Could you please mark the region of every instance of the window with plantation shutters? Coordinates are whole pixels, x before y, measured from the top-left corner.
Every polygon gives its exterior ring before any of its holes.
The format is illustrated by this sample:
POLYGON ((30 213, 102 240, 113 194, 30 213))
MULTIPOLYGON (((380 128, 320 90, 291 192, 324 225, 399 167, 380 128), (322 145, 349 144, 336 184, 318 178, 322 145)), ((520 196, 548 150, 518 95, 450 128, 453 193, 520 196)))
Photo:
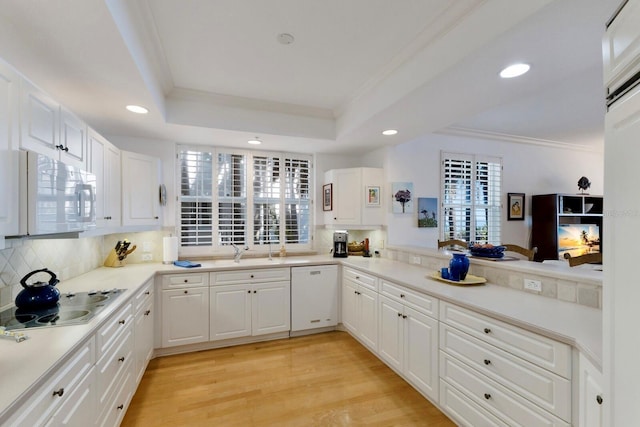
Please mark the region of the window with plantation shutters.
POLYGON ((495 157, 443 152, 441 156, 441 186, 442 190, 441 201, 441 236, 443 240, 456 239, 472 242, 500 244, 501 183, 502 163, 501 158, 495 157))
POLYGON ((181 189, 179 203, 181 254, 205 254, 233 244, 266 251, 272 245, 303 246, 308 247, 311 242, 311 160, 310 156, 275 153, 247 152, 236 152, 228 149, 179 146, 177 155, 181 189))

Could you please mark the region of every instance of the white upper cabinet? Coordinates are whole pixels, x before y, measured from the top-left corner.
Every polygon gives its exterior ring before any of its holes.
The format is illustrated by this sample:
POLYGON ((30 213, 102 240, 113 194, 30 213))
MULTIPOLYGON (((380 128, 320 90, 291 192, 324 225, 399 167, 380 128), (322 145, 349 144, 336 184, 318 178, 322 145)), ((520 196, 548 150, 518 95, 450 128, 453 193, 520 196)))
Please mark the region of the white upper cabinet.
POLYGON ((640 28, 640 1, 631 0, 626 3, 607 28, 603 43, 604 79, 605 85, 611 93, 636 73, 640 67, 640 33, 637 28, 640 28))
POLYGON ((159 184, 160 160, 154 157, 126 151, 121 151, 122 181, 122 226, 155 226, 160 224, 159 213, 159 184))
POLYGON ((0 60, 0 201, 0 236, 18 234, 19 221, 18 200, 19 192, 15 191, 18 181, 17 156, 18 134, 18 110, 19 76, 17 72, 7 64, 0 60))
POLYGON ((325 173, 324 184, 331 184, 331 199, 329 203, 325 197, 327 196, 323 191, 323 204, 325 225, 330 226, 357 228, 380 228, 384 223, 384 204, 380 196, 384 177, 383 169, 375 168, 351 168, 330 170, 325 173), (372 190, 377 192, 377 197, 369 198, 369 194, 372 190))
POLYGON ((86 153, 86 138, 87 132, 86 124, 79 119, 49 96, 27 80, 22 78, 21 84, 20 106, 21 118, 21 135, 20 148, 35 151, 70 165, 87 170, 86 153))
POLYGON ((119 227, 121 223, 121 167, 120 150, 95 131, 89 128, 88 133, 89 163, 89 171, 95 175, 97 183, 96 190, 96 223, 98 227, 119 227))

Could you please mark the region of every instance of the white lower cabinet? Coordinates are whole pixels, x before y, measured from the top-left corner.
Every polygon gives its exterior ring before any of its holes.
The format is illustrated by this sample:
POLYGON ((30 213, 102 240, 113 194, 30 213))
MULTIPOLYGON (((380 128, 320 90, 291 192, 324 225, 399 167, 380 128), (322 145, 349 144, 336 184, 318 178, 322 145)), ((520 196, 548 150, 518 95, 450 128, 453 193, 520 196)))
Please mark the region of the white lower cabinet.
POLYGON ((162 348, 205 342, 209 340, 209 273, 187 273, 185 274, 174 274, 162 276, 161 307, 162 311, 161 322, 161 344, 162 348))
POLYGON ((578 393, 579 399, 579 427, 603 427, 603 408, 604 400, 603 398, 602 375, 601 371, 592 364, 584 355, 579 354, 579 389, 578 393))
MULTIPOLYGON (((408 306, 402 301, 396 300, 383 294, 379 298, 379 320, 378 355, 390 366, 398 372, 420 391, 434 401, 438 401, 438 361, 437 357, 438 343, 438 321, 422 312, 408 306)), ((384 287, 398 289, 398 299, 404 299, 410 291, 398 286, 383 282, 382 287, 384 293, 384 287)), ((430 298, 429 305, 437 304, 437 300, 430 298)))
POLYGON ((69 357, 64 365, 52 374, 53 378, 31 395, 28 402, 16 410, 15 415, 9 419, 6 425, 12 427, 52 425, 62 425, 58 422, 64 418, 67 425, 83 426, 92 425, 95 419, 96 405, 96 394, 93 387, 95 376, 92 371, 95 363, 95 341, 93 337, 69 357), (85 406, 77 407, 73 399, 83 399, 85 406), (72 412, 68 413, 61 411, 62 407, 72 412))
MULTIPOLYGON (((443 301, 440 306, 440 359, 439 374, 442 382, 448 386, 441 394, 441 400, 446 397, 442 394, 452 388, 481 408, 509 425, 534 426, 570 426, 572 421, 571 394, 571 348, 567 345, 443 301)), ((448 412, 461 425, 476 425, 466 423, 466 414, 459 415, 460 407, 455 412, 448 412)), ((447 411, 447 405, 442 408, 447 411)))
POLYGON ((378 282, 377 278, 354 269, 343 267, 342 284, 342 323, 355 337, 371 349, 376 352, 378 351, 378 294, 377 290, 378 282))
POLYGON ((283 269, 249 270, 211 273, 210 304, 210 322, 209 327, 211 341, 250 336, 256 336, 290 331, 290 291, 289 268, 283 269))
MULTIPOLYGON (((136 385, 140 382, 150 359, 152 359, 154 347, 154 306, 153 293, 150 293, 136 312, 134 320, 134 345, 135 367, 135 373, 136 385)), ((153 290, 152 281, 149 289, 153 290)))

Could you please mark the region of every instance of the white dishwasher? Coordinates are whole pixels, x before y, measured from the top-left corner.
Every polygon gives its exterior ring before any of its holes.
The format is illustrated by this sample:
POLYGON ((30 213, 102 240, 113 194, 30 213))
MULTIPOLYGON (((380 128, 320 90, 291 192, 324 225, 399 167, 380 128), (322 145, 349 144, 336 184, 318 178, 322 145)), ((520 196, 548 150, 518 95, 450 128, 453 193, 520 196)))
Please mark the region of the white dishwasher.
POLYGON ((291 331, 299 331, 332 326, 336 326, 338 322, 338 265, 324 265, 320 266, 291 267, 291 331))

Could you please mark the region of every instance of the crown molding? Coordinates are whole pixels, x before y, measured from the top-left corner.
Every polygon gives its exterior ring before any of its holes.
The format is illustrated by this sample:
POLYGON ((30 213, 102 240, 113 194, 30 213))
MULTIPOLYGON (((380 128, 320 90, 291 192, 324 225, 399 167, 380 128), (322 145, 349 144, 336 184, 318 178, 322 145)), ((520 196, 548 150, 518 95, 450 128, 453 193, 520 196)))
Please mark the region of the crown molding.
POLYGON ((596 147, 580 144, 575 144, 559 141, 515 135, 501 133, 454 126, 450 126, 434 133, 439 134, 489 140, 522 144, 539 146, 551 148, 598 153, 603 153, 603 147, 596 147))

